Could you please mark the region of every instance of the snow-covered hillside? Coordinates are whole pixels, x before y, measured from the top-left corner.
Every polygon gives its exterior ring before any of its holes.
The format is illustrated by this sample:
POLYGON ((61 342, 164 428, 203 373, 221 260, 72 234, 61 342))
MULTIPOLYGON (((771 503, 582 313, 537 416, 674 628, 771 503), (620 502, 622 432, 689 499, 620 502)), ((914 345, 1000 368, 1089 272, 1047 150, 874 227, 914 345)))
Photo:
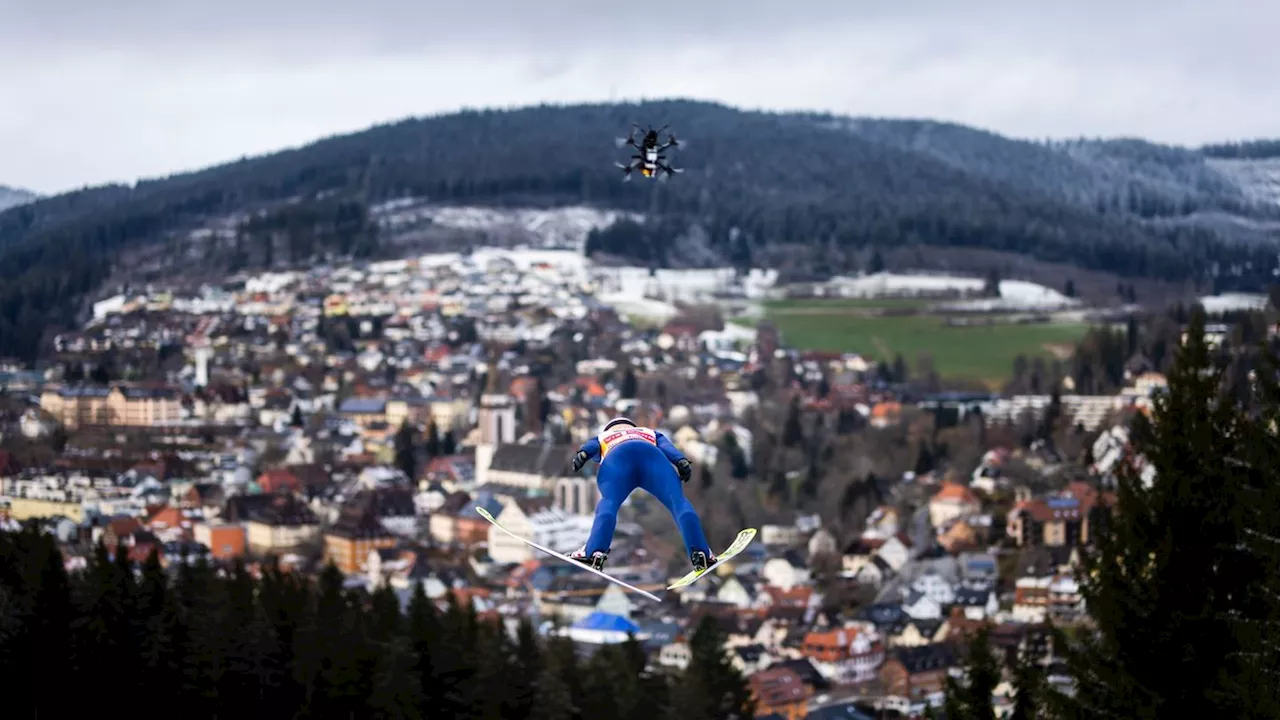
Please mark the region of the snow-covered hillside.
MULTIPOLYGON (((937 295, 950 292, 969 294, 981 293, 985 285, 985 280, 978 278, 938 275, 878 273, 859 277, 836 277, 827 283, 828 293, 834 296, 857 298, 905 297, 937 295)), ((1079 301, 1065 296, 1055 290, 1035 283, 1018 280, 1003 280, 999 282, 1000 298, 974 298, 945 303, 942 308, 968 311, 1021 310, 1047 310, 1068 308, 1080 305, 1079 301)))
POLYGON ((36 200, 39 196, 31 192, 2 185, 0 185, 0 212, 10 208, 18 206, 36 200))
POLYGON ((1207 164, 1240 187, 1246 196, 1258 202, 1276 205, 1280 205, 1280 158, 1250 159, 1230 159, 1208 158, 1207 164))
POLYGON ((623 218, 639 220, 637 215, 582 206, 573 206, 549 209, 510 209, 468 206, 433 205, 419 199, 407 199, 386 203, 375 208, 373 213, 383 227, 393 232, 418 228, 428 223, 434 226, 506 236, 525 242, 536 247, 570 249, 580 252, 584 249, 587 236, 592 230, 606 228, 623 218))

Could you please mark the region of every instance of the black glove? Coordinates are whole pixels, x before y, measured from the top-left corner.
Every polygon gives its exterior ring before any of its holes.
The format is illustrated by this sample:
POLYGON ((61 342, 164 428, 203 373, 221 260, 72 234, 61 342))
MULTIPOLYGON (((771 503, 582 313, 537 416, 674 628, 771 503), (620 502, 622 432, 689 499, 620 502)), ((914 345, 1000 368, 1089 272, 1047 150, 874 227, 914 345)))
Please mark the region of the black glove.
POLYGON ((590 456, 585 451, 579 450, 573 457, 571 462, 574 472, 579 472, 588 461, 590 456))
POLYGON ((690 460, 683 458, 676 463, 676 468, 681 481, 686 483, 690 480, 692 472, 692 466, 690 460))

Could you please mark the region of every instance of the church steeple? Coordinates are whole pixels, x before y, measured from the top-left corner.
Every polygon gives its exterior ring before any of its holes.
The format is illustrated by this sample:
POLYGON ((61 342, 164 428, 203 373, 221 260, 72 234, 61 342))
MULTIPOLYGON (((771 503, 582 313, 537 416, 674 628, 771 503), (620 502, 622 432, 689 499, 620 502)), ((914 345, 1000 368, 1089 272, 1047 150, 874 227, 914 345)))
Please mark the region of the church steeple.
POLYGON ((514 442, 516 429, 514 401, 505 391, 499 377, 498 358, 496 351, 491 351, 484 389, 481 396, 478 417, 481 434, 481 444, 493 446, 514 442))
POLYGON ((485 395, 497 395, 501 393, 499 383, 499 371, 496 352, 490 351, 488 366, 486 373, 486 384, 483 393, 485 395))

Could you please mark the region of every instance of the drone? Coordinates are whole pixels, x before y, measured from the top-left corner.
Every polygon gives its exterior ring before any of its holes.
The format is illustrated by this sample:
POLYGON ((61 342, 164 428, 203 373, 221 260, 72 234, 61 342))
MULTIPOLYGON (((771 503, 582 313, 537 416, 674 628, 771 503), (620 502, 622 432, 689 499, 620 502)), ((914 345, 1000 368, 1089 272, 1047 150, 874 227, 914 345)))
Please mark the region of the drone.
POLYGON ((615 163, 624 173, 624 181, 630 181, 632 171, 639 170, 644 177, 656 177, 664 181, 669 177, 684 171, 670 166, 663 152, 669 148, 679 148, 680 144, 672 133, 667 133, 666 143, 660 142, 659 136, 668 126, 655 130, 650 127, 642 131, 640 125, 634 124, 627 138, 618 138, 617 143, 619 147, 629 146, 639 151, 627 164, 615 163), (638 140, 637 133, 641 133, 638 140))

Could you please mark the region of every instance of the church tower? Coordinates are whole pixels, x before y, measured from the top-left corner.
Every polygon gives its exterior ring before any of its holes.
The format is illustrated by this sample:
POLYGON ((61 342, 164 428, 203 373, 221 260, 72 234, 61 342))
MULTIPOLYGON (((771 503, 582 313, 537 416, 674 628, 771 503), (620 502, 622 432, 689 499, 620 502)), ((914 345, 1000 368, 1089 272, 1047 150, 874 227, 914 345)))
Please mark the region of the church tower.
POLYGON ((486 385, 481 395, 478 413, 478 426, 480 437, 476 447, 475 464, 478 483, 482 485, 487 481, 488 470, 498 445, 515 443, 517 428, 515 400, 502 389, 499 379, 499 371, 495 356, 491 356, 487 373, 486 385))

